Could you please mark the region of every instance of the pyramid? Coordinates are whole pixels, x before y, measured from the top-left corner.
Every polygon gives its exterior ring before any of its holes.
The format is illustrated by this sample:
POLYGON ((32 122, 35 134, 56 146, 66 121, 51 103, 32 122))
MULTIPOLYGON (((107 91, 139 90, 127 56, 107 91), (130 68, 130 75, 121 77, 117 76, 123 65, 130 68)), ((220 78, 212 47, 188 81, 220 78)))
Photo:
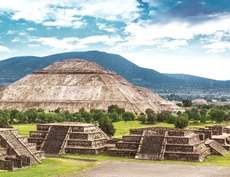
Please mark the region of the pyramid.
POLYGON ((135 86, 114 72, 106 70, 95 63, 79 59, 70 59, 56 62, 41 70, 28 75, 5 88, 0 97, 0 109, 10 109, 14 108, 21 110, 35 108, 41 108, 47 111, 54 110, 58 108, 72 112, 75 112, 82 108, 87 110, 94 109, 98 109, 107 110, 108 106, 113 105, 117 105, 128 111, 139 113, 144 112, 148 108, 150 108, 156 112, 164 111, 177 111, 178 108, 175 104, 165 100, 148 89, 135 86))
POLYGON ((169 128, 159 127, 150 127, 146 128, 130 129, 130 135, 123 136, 121 140, 115 143, 115 146, 108 149, 107 151, 110 155, 135 157, 136 159, 161 160, 174 160, 197 161, 203 161, 210 153, 210 148, 205 145, 205 141, 203 138, 203 134, 197 133, 192 130, 185 130, 169 128))
POLYGON ((102 130, 93 124, 89 124, 77 122, 66 122, 62 123, 37 124, 37 131, 31 131, 30 136, 28 140, 31 143, 36 143, 37 149, 42 151, 46 154, 55 154, 74 153, 97 154, 105 149, 105 145, 109 138, 102 130))

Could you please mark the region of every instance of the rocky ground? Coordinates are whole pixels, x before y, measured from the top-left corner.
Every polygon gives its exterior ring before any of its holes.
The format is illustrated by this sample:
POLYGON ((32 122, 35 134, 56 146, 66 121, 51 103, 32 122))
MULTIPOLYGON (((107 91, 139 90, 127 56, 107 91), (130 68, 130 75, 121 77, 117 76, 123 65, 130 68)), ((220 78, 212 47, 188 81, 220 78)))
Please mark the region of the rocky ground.
POLYGON ((230 167, 214 166, 197 166, 193 165, 173 164, 166 164, 148 163, 128 162, 107 161, 107 162, 102 163, 101 165, 96 168, 84 172, 74 177, 230 177, 230 167))

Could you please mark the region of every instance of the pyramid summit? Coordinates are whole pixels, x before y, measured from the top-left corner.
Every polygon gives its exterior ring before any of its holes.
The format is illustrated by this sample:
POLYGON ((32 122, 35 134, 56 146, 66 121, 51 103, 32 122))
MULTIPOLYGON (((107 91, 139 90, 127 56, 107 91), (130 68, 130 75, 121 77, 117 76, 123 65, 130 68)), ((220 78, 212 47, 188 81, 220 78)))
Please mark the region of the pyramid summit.
POLYGON ((108 106, 113 105, 117 105, 129 111, 138 113, 145 112, 146 109, 150 108, 156 112, 164 111, 175 111, 179 108, 174 104, 165 100, 150 90, 135 86, 114 72, 107 70, 95 63, 80 59, 67 59, 69 60, 58 61, 40 70, 28 75, 5 88, 0 96, 0 109, 17 109, 22 110, 34 108, 41 108, 48 111, 59 108, 73 112, 79 111, 79 109, 83 108, 87 110, 96 109, 100 109, 107 110, 108 106))

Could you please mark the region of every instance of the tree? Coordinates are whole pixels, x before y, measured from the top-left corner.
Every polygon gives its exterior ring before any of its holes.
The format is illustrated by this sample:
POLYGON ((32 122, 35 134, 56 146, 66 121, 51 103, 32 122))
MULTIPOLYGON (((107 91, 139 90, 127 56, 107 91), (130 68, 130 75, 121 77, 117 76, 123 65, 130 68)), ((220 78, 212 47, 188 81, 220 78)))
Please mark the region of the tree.
POLYGON ((120 115, 116 112, 113 112, 109 114, 109 116, 112 121, 113 122, 117 122, 122 120, 120 115))
POLYGON ((163 122, 168 119, 171 115, 171 113, 166 111, 163 111, 157 114, 157 121, 162 122, 163 122))
POLYGON ((131 121, 135 119, 135 117, 134 113, 130 112, 126 112, 124 113, 123 113, 122 117, 124 121, 131 121))
POLYGON ((218 123, 220 123, 224 121, 226 115, 225 111, 218 109, 212 109, 209 113, 210 118, 218 123))
POLYGON ((10 122, 9 124, 10 118, 10 114, 8 112, 4 111, 0 111, 0 128, 9 128, 10 126, 10 122))
POLYGON ((184 107, 191 107, 192 105, 192 101, 187 99, 185 100, 183 100, 182 103, 184 107))
POLYGON ((26 118, 28 123, 32 123, 36 122, 37 114, 36 110, 32 109, 30 109, 26 111, 25 110, 24 114, 26 118))
POLYGON ((188 116, 188 119, 191 120, 200 120, 201 116, 200 112, 196 109, 192 109, 187 111, 186 112, 188 116))
POLYGON ((99 128, 100 128, 109 136, 113 136, 115 132, 115 129, 113 125, 111 120, 110 120, 108 116, 105 116, 101 117, 98 123, 99 123, 99 128))
POLYGON ((10 123, 12 124, 17 122, 16 119, 16 115, 19 111, 15 109, 14 109, 10 111, 10 123))
POLYGON ((93 109, 89 112, 92 114, 92 118, 95 122, 99 120, 100 118, 106 114, 103 110, 95 109, 93 109))
POLYGON ((82 118, 86 121, 85 122, 89 123, 93 122, 93 115, 91 113, 84 111, 82 111, 81 114, 82 118))
POLYGON ((180 116, 175 119, 175 124, 174 122, 175 128, 179 128, 182 129, 188 126, 189 121, 187 116, 185 115, 187 114, 181 114, 180 116))
POLYGON ((177 117, 171 114, 165 121, 167 122, 165 123, 174 124, 177 117))
POLYGON ((140 114, 137 118, 138 121, 141 121, 142 124, 145 124, 146 122, 147 117, 146 116, 145 114, 140 114))
POLYGON ((125 109, 123 108, 121 108, 117 105, 110 105, 108 108, 108 112, 111 113, 115 112, 119 114, 120 115, 122 115, 125 111, 125 109))
POLYGON ((155 112, 151 109, 146 109, 146 111, 145 111, 147 116, 146 121, 146 123, 151 124, 155 124, 157 121, 157 116, 155 112))

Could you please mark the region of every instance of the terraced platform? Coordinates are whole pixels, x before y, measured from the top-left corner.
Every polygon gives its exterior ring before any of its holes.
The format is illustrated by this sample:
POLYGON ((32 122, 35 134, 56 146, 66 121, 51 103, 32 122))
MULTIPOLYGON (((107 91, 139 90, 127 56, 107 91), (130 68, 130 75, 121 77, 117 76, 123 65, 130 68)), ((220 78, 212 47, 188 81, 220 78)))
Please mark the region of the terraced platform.
POLYGON ((115 148, 108 149, 108 153, 112 155, 124 155, 134 157, 138 159, 161 160, 165 159, 168 160, 175 160, 198 161, 203 161, 206 156, 210 154, 210 149, 205 144, 205 142, 200 135, 192 131, 186 131, 174 129, 164 128, 152 128, 130 129, 130 135, 126 136, 123 136, 121 140, 116 143, 115 148))
POLYGON ((37 149, 42 150, 47 154, 54 154, 73 153, 77 153, 96 154, 104 150, 106 142, 110 139, 101 129, 92 124, 80 123, 63 123, 41 124, 37 124, 37 131, 30 132, 29 142, 36 143, 37 145, 37 149))

